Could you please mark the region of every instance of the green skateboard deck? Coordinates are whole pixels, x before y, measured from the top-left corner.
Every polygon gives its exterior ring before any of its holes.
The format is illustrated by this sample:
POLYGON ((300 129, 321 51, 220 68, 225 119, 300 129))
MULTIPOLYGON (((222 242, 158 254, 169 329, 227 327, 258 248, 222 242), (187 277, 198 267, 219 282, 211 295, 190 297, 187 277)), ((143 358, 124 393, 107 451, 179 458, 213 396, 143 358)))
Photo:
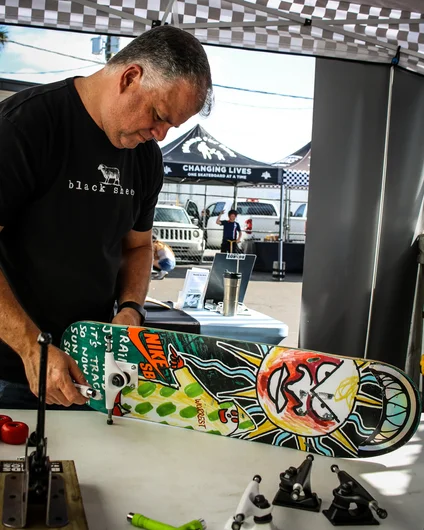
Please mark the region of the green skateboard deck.
POLYGON ((123 416, 202 431, 208 433, 292 448, 331 457, 364 458, 388 453, 402 446, 411 438, 418 426, 421 410, 419 393, 413 383, 401 370, 381 362, 342 357, 318 352, 162 330, 89 322, 78 322, 67 328, 62 339, 62 348, 75 359, 90 385, 102 393, 102 400, 90 400, 90 407, 105 413, 113 408, 113 416, 123 416), (119 382, 109 364, 111 354, 126 379, 119 382), (107 344, 112 352, 106 353, 107 344))

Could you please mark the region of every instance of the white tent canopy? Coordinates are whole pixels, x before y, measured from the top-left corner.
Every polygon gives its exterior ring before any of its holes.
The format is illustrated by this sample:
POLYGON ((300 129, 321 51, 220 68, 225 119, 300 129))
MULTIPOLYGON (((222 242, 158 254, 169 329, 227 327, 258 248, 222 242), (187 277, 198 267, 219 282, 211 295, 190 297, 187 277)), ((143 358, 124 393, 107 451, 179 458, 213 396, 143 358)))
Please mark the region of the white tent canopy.
POLYGON ((292 2, 271 0, 261 0, 257 2, 241 0, 104 0, 97 2, 90 0, 0 0, 0 23, 27 25, 39 27, 126 36, 136 36, 158 24, 169 23, 194 33, 202 43, 238 47, 268 51, 287 52, 386 63, 390 63, 399 50, 399 65, 424 74, 424 8, 422 0, 356 0, 352 2, 333 0, 296 0, 292 2))

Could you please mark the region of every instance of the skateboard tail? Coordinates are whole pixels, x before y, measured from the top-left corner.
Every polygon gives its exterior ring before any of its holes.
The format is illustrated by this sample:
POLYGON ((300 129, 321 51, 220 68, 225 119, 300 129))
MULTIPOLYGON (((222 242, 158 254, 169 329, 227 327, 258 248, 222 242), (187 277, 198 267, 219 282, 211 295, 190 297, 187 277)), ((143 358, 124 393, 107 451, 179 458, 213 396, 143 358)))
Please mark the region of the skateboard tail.
POLYGON ((385 454, 394 450, 408 442, 416 432, 419 424, 422 408, 420 394, 412 380, 405 374, 400 379, 399 370, 387 364, 374 362, 372 371, 383 389, 383 407, 380 421, 373 434, 358 448, 359 456, 366 458, 370 452, 374 456, 385 454))

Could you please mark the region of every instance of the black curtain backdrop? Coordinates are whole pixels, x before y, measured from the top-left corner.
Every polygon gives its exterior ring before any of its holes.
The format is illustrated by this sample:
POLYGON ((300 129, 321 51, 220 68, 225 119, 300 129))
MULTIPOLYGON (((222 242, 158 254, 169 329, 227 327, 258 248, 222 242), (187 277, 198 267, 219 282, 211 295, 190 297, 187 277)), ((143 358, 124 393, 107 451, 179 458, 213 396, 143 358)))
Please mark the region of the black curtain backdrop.
POLYGON ((300 329, 300 346, 336 354, 361 357, 364 351, 376 237, 377 216, 381 183, 389 74, 389 70, 386 66, 317 59, 316 64, 310 183, 300 329))
POLYGON ((408 345, 417 273, 417 262, 418 250, 416 241, 417 231, 421 228, 421 218, 424 186, 424 77, 402 70, 395 70, 385 198, 379 262, 378 266, 369 342, 369 358, 379 359, 403 368, 408 345))
MULTIPOLYGON (((364 354, 370 307, 372 277, 376 253, 378 212, 382 183, 383 159, 390 70, 389 66, 352 63, 335 60, 317 59, 309 202, 299 343, 301 347, 361 358, 364 354)), ((384 203, 383 223, 367 357, 382 360, 401 367, 405 364, 416 276, 417 256, 414 241, 423 198, 424 122, 424 78, 401 70, 395 70, 386 189, 384 203)))

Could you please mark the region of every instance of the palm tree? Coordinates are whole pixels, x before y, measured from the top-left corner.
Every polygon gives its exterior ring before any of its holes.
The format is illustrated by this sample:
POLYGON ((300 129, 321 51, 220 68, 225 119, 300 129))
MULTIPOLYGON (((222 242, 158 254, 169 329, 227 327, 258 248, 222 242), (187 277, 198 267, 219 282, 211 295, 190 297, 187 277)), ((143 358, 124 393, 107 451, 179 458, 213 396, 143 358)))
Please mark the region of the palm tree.
POLYGON ((4 47, 8 39, 8 36, 6 28, 0 27, 0 50, 4 47))

